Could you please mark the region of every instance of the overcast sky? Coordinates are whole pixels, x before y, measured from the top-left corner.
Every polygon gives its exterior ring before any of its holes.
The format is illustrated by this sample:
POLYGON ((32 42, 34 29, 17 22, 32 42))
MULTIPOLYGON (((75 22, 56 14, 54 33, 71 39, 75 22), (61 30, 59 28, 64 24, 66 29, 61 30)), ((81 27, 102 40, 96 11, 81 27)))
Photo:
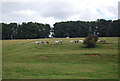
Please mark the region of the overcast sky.
POLYGON ((1 1, 2 5, 2 12, 0 12, 1 15, 2 13, 2 20, 0 20, 0 22, 4 22, 8 23, 13 22, 21 23, 24 22, 28 22, 33 21, 31 22, 45 23, 50 24, 52 26, 55 22, 66 21, 71 21, 69 20, 75 21, 80 20, 89 21, 93 21, 99 19, 114 20, 118 19, 118 1, 120 0, 3 0, 1 1))

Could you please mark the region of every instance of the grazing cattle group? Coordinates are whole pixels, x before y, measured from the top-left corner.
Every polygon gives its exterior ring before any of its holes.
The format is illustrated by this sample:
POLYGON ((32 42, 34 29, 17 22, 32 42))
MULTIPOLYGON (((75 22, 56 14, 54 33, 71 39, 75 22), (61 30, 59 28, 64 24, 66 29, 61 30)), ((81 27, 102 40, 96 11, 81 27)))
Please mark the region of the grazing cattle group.
MULTIPOLYGON (((71 40, 68 42, 73 43, 83 43, 83 40, 71 40)), ((47 41, 36 41, 35 44, 49 44, 49 42, 47 41)), ((61 40, 57 40, 53 43, 56 44, 62 44, 64 42, 61 40)))
MULTIPOLYGON (((36 44, 50 44, 49 41, 38 41, 36 42, 34 43, 36 44)), ((83 43, 83 40, 70 40, 69 43, 83 43)), ((61 40, 56 40, 56 42, 55 40, 53 44, 58 44, 56 45, 61 44, 64 42, 61 40)), ((107 42, 107 40, 98 40, 97 43, 104 44, 108 43, 107 42)))
POLYGON ((70 43, 83 43, 83 40, 70 40, 70 43))
POLYGON ((49 42, 47 41, 37 41, 39 42, 35 42, 35 44, 49 44, 49 42))

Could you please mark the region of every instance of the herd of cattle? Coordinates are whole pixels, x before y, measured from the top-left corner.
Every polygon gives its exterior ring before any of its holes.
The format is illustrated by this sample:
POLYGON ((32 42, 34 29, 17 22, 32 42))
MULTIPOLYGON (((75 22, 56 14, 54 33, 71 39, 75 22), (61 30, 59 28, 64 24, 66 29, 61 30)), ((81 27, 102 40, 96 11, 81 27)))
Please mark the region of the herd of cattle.
MULTIPOLYGON (((50 44, 50 42, 48 41, 36 41, 35 44, 50 44)), ((70 40, 69 43, 83 43, 83 40, 70 40)), ((108 43, 107 42, 107 40, 98 40, 97 43, 104 44, 108 43)), ((54 41, 54 44, 62 44, 64 42, 61 40, 58 40, 54 41)))

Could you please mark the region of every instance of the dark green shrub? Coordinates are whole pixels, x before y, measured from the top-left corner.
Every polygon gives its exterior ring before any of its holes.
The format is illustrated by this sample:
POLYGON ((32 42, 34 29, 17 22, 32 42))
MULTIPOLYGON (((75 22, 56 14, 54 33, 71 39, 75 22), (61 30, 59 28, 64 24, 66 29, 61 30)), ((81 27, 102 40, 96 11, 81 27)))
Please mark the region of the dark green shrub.
POLYGON ((97 42, 98 40, 98 36, 94 36, 94 41, 97 42))
POLYGON ((98 41, 98 37, 93 35, 94 34, 89 34, 85 39, 83 43, 84 44, 85 44, 87 48, 95 48, 96 46, 96 42, 98 41))

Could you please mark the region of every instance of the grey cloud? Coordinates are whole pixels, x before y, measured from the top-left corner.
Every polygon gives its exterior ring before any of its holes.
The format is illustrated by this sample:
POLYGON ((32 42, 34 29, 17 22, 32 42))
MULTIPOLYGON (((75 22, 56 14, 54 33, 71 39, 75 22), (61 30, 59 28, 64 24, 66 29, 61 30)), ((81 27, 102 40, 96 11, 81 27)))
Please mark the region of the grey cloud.
MULTIPOLYGON (((15 21, 20 23, 21 22, 26 21, 24 22, 29 21, 36 21, 49 23, 50 19, 55 22, 59 20, 59 21, 70 20, 91 20, 91 19, 93 20, 99 18, 105 18, 104 16, 100 16, 102 15, 98 12, 96 10, 97 7, 93 5, 95 7, 91 7, 92 4, 88 5, 87 5, 84 3, 77 3, 77 7, 76 5, 76 2, 74 1, 78 1, 79 2, 82 0, 73 0, 70 2, 71 0, 70 1, 68 0, 61 1, 59 0, 58 1, 56 0, 50 2, 50 0, 49 1, 48 3, 48 1, 38 2, 2 2, 2 10, 3 18, 3 22, 10 22, 15 21), (25 15, 22 13, 28 10, 31 10, 28 13, 31 11, 32 11, 36 13, 31 15, 29 16, 30 15, 25 15), (13 12, 16 12, 17 13, 17 10, 19 14, 14 14, 13 12), (74 4, 72 2, 74 2, 75 2, 74 4), (21 14, 19 13, 20 11, 21 13, 21 14), (21 15, 22 14, 24 15, 21 15)), ((103 6, 98 5, 98 8, 99 6, 102 11, 103 9, 109 13, 106 13, 107 14, 113 12, 115 14, 117 14, 117 10, 115 9, 116 7, 115 8, 116 3, 115 5, 111 5, 106 7, 106 4, 105 7, 103 6)), ((1 15, 1 11, 0 13, 1 15)), ((104 14, 106 14, 104 13, 102 13, 104 14)))
POLYGON ((2 13, 8 13, 15 10, 23 10, 30 9, 37 10, 35 9, 41 7, 42 4, 40 4, 33 2, 35 3, 31 2, 26 3, 20 2, 22 3, 18 2, 3 2, 2 5, 2 13))
POLYGON ((6 2, 1 6, 3 6, 2 11, 3 9, 2 13, 5 14, 7 14, 13 11, 26 10, 30 9, 35 11, 41 16, 46 17, 44 18, 51 17, 52 17, 56 19, 63 19, 67 18, 72 15, 76 13, 76 12, 73 5, 68 2, 30 2, 26 3, 12 2, 6 2))
POLYGON ((65 19, 72 15, 76 13, 76 12, 73 5, 69 3, 65 2, 53 2, 55 3, 50 3, 41 9, 41 15, 45 17, 54 17, 56 19, 65 19))

